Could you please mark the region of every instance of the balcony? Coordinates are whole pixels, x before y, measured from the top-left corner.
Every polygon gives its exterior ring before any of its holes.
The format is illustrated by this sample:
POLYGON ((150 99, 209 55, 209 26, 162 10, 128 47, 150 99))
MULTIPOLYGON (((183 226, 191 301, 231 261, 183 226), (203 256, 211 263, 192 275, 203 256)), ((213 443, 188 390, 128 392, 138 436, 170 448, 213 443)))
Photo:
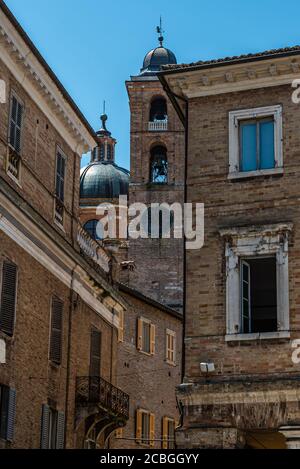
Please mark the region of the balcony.
POLYGON ((161 120, 153 121, 148 122, 148 130, 152 132, 156 132, 167 131, 168 129, 168 121, 166 118, 165 120, 161 120))
POLYGON ((103 270, 106 274, 110 272, 110 259, 103 247, 98 241, 94 240, 88 232, 79 224, 77 234, 77 241, 83 256, 90 265, 97 270, 99 269, 103 270))
POLYGON ((78 377, 76 381, 76 403, 77 407, 90 407, 95 406, 99 407, 107 414, 117 419, 126 422, 129 417, 129 396, 125 393, 102 378, 100 377, 94 377, 88 376, 86 377, 78 377))

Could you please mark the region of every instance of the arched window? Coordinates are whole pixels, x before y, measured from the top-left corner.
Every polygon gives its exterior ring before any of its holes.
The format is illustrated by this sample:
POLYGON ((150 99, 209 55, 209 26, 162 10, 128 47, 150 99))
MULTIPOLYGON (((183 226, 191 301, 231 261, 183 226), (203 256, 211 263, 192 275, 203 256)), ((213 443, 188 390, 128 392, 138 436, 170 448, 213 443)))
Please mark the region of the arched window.
POLYGON ((84 228, 90 235, 94 240, 102 240, 103 238, 103 226, 101 222, 101 221, 94 219, 93 220, 89 220, 89 221, 85 223, 84 228))
POLYGON ((165 147, 161 146, 156 146, 151 150, 150 169, 150 182, 155 183, 166 184, 168 181, 168 168, 167 151, 165 147))
POLYGON ((171 237, 174 232, 174 212, 169 210, 167 207, 155 208, 148 207, 146 211, 142 215, 141 222, 144 232, 148 234, 149 238, 156 238, 171 237))
POLYGON ((159 97, 154 99, 151 103, 150 112, 150 122, 166 121, 167 119, 167 104, 165 99, 161 97, 159 97))
POLYGON ((109 161, 113 159, 113 148, 111 144, 107 144, 107 160, 109 161))

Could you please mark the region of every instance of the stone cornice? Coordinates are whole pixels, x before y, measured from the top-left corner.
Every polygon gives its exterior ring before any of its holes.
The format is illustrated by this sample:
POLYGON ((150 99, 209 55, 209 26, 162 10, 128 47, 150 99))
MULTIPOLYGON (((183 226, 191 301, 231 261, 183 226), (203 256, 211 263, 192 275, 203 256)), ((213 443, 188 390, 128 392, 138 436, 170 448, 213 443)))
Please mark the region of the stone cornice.
POLYGON ((85 152, 94 147, 96 143, 93 135, 86 127, 83 122, 76 113, 55 82, 45 69, 5 14, 0 8, 0 37, 1 59, 20 84, 47 117, 51 123, 61 135, 71 148, 75 152, 80 155, 85 152))
POLYGON ((202 69, 190 70, 185 72, 181 70, 178 74, 175 73, 163 75, 163 79, 168 85, 172 93, 187 99, 220 94, 281 85, 291 85, 294 79, 300 78, 300 54, 292 57, 270 58, 256 62, 251 62, 225 65, 221 67, 214 67, 202 69))

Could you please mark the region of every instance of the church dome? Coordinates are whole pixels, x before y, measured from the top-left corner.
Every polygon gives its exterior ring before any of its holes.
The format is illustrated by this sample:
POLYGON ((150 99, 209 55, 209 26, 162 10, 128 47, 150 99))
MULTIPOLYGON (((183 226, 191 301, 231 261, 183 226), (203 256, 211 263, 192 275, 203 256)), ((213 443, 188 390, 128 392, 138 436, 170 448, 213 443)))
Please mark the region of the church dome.
POLYGON ((174 53, 170 50, 162 46, 156 47, 158 48, 153 49, 147 53, 144 59, 143 66, 141 70, 141 75, 148 74, 158 73, 163 65, 174 64, 178 64, 174 53))
POLYGON ((80 203, 84 206, 84 199, 95 199, 95 205, 109 199, 117 198, 121 195, 128 195, 129 183, 129 171, 119 166, 115 163, 115 149, 116 141, 106 127, 107 116, 104 112, 101 116, 102 125, 99 131, 96 132, 98 144, 92 151, 90 164, 82 169, 80 175, 80 203))
POLYGON ((128 195, 129 179, 129 171, 116 165, 114 162, 99 161, 93 162, 81 170, 80 181, 80 199, 106 199, 110 199, 117 198, 121 195, 128 195))

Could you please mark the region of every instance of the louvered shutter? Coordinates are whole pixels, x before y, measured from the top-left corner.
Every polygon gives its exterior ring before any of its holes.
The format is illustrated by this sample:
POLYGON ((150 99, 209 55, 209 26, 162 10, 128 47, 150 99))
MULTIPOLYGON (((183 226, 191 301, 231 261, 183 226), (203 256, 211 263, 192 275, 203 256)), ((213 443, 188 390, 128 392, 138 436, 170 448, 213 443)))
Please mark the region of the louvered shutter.
POLYGON ((138 317, 137 324, 137 348, 138 350, 142 350, 143 334, 143 322, 140 317, 139 319, 138 317))
POLYGON ((50 411, 49 406, 45 404, 42 407, 41 430, 41 449, 48 449, 49 447, 49 423, 50 411))
POLYGON ((64 449, 64 443, 65 423, 65 414, 62 412, 58 412, 57 415, 57 426, 56 445, 56 449, 64 449))
POLYGON ((98 331, 94 329, 91 332, 90 354, 90 376, 95 377, 99 377, 100 375, 101 359, 101 332, 98 331))
POLYGON ((154 447, 155 443, 155 415, 151 413, 150 416, 150 446, 153 447, 154 447))
POLYGON ((124 311, 120 311, 118 314, 119 318, 119 323, 118 336, 118 340, 119 342, 123 342, 124 340, 124 311))
POLYGON ((63 317, 63 302, 57 298, 53 296, 52 301, 51 328, 50 347, 50 360, 57 364, 61 364, 62 348, 62 339, 63 317))
POLYGON ((14 264, 6 261, 5 260, 3 264, 2 277, 1 306, 0 311, 0 330, 11 336, 13 335, 15 318, 16 300, 17 274, 17 266, 14 264))
POLYGON ((162 428, 162 432, 163 436, 162 441, 162 448, 164 449, 168 449, 168 419, 167 417, 163 417, 162 428))
POLYGON ((6 440, 7 436, 7 426, 8 418, 9 398, 9 388, 6 386, 1 386, 1 398, 0 419, 0 438, 4 440, 6 440))
POLYGON ((151 324, 150 329, 150 351, 151 355, 154 355, 155 353, 155 325, 151 324))
POLYGON ((56 178, 56 194, 59 200, 62 202, 64 201, 64 191, 65 171, 65 157, 59 152, 61 151, 57 151, 57 157, 56 178))
POLYGON ((15 389, 10 388, 9 391, 8 409, 7 424, 7 440, 9 441, 13 441, 14 435, 15 422, 16 408, 16 393, 15 389))
POLYGON ((17 153, 20 153, 21 149, 21 138, 22 126, 23 106, 17 99, 15 96, 12 96, 11 101, 10 119, 9 140, 10 145, 14 148, 17 153))
POLYGON ((137 443, 141 443, 142 433, 142 414, 141 410, 137 410, 136 413, 136 439, 137 443))

